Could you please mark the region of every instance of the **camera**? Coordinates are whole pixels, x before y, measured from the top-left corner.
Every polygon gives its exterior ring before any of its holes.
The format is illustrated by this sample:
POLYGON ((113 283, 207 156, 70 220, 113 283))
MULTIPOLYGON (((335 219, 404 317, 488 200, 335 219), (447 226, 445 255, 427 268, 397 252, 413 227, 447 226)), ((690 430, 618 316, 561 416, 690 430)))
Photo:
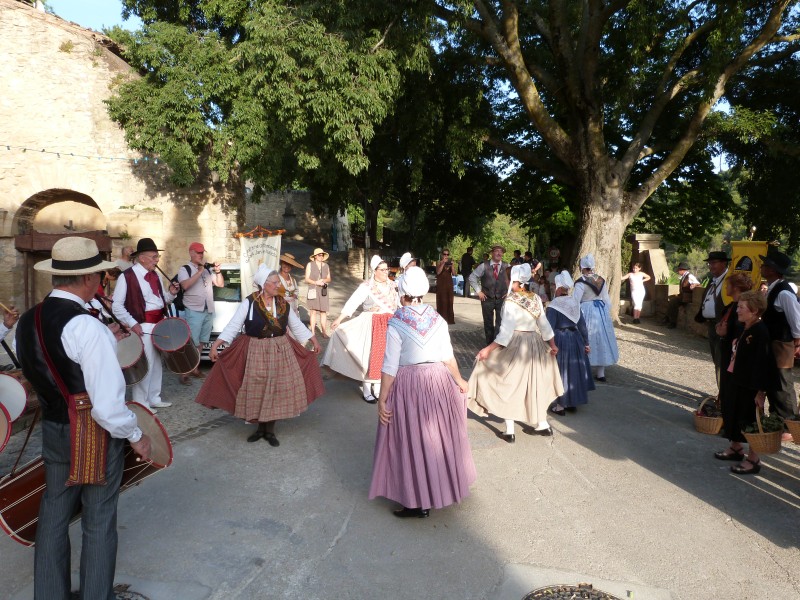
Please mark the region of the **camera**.
POLYGON ((326 283, 321 286, 322 287, 321 294, 323 296, 327 296, 327 290, 328 284, 326 283))
POLYGON ((212 272, 213 272, 215 265, 212 263, 207 262, 205 263, 204 264, 204 268, 212 272))

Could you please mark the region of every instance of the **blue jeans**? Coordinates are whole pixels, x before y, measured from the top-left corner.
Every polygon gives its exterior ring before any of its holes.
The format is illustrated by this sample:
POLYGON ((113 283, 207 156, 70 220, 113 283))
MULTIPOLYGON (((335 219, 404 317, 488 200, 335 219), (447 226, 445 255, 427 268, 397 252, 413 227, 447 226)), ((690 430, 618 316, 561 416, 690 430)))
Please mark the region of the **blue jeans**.
POLYGON ((184 317, 190 329, 193 345, 198 346, 202 343, 209 342, 212 329, 214 314, 204 311, 197 311, 187 308, 184 311, 184 317))
POLYGON ((70 425, 43 420, 42 425, 42 454, 44 461, 46 487, 41 503, 35 543, 34 572, 34 600, 69 600, 71 581, 69 524, 77 509, 81 508, 82 543, 80 565, 81 598, 87 600, 114 600, 113 586, 117 551, 117 504, 124 463, 124 440, 109 438, 106 463, 106 485, 87 485, 65 486, 70 469, 70 425))

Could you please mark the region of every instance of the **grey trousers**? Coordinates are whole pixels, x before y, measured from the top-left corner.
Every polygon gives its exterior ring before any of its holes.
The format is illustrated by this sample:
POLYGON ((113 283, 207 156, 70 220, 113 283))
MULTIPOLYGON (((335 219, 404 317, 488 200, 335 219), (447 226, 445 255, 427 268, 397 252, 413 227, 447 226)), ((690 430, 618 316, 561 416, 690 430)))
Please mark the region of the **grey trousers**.
POLYGON ((776 388, 767 390, 767 395, 770 405, 770 412, 774 411, 785 420, 796 414, 798 408, 797 397, 795 393, 793 377, 791 368, 778 368, 778 384, 776 388))
POLYGON ((76 510, 81 507, 82 543, 80 565, 80 600, 114 600, 113 586, 117 549, 117 504, 123 469, 124 440, 109 438, 106 472, 107 485, 66 486, 70 468, 70 426, 42 420, 42 451, 47 486, 42 499, 36 536, 34 564, 34 600, 69 600, 71 582, 69 523, 76 510))
MULTIPOLYGON (((709 346, 710 351, 715 370, 715 380, 719 390, 720 376, 720 372, 722 356, 721 345, 721 338, 716 332, 716 321, 707 321, 709 346)), ((729 366, 724 364, 723 368, 727 368, 729 366)))
POLYGON ((481 304, 482 313, 484 324, 484 331, 487 345, 491 343, 499 332, 501 324, 501 314, 504 298, 493 299, 487 297, 481 304))

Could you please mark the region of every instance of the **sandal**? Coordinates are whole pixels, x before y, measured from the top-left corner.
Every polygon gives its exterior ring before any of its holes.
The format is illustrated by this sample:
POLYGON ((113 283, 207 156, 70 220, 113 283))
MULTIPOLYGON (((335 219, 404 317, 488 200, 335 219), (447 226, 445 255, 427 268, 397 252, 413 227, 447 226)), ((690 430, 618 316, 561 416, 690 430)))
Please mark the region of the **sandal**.
POLYGON ((754 475, 760 473, 761 464, 761 460, 757 459, 754 463, 748 459, 745 459, 741 464, 732 466, 730 468, 733 473, 741 475, 752 474, 754 475), (742 465, 745 463, 749 463, 753 466, 749 469, 745 468, 742 465))
POLYGON ((745 454, 740 450, 742 449, 736 450, 730 446, 727 450, 719 451, 714 453, 714 457, 719 460, 728 461, 734 461, 743 462, 745 459, 745 454), (728 453, 729 450, 732 453, 728 453))

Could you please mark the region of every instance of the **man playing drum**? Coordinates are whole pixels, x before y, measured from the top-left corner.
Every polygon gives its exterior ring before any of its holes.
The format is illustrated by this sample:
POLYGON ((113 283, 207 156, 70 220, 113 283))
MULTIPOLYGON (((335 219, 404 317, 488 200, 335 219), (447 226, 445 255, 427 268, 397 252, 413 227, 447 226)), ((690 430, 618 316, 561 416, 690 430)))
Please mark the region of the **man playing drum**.
MULTIPOLYGON (((219 262, 209 265, 205 263, 205 248, 200 242, 193 242, 189 247, 190 262, 181 268, 178 275, 178 280, 184 291, 183 302, 185 307, 184 317, 189 326, 193 343, 197 346, 198 353, 202 353, 202 345, 209 342, 214 318, 214 298, 213 287, 224 287, 224 281, 219 262)), ((190 374, 198 378, 204 377, 197 366, 190 374)), ((181 383, 189 385, 189 376, 184 373, 181 377, 181 383)))
POLYGON ((136 252, 132 255, 136 260, 133 266, 125 270, 119 278, 114 292, 112 310, 115 317, 130 330, 141 337, 149 367, 147 375, 132 387, 133 400, 150 408, 163 408, 171 406, 171 402, 165 402, 161 400, 162 368, 161 359, 153 345, 152 332, 156 324, 166 317, 166 305, 173 300, 178 288, 178 283, 171 284, 165 293, 156 270, 161 253, 152 239, 143 238, 138 242, 136 252))
POLYGON ((80 237, 68 237, 55 242, 52 251, 52 258, 36 264, 35 270, 52 275, 53 291, 38 305, 26 312, 19 321, 16 334, 23 373, 37 392, 42 410, 42 442, 46 487, 40 506, 35 552, 34 597, 38 599, 70 598, 70 558, 69 523, 77 508, 82 507, 82 539, 80 581, 82 598, 112 598, 117 546, 116 516, 119 488, 123 473, 123 447, 126 438, 135 452, 147 460, 150 454, 150 439, 138 428, 136 416, 125 406, 125 382, 115 356, 117 324, 107 328, 86 310, 85 305, 94 295, 104 272, 115 264, 103 260, 94 241, 80 237))

